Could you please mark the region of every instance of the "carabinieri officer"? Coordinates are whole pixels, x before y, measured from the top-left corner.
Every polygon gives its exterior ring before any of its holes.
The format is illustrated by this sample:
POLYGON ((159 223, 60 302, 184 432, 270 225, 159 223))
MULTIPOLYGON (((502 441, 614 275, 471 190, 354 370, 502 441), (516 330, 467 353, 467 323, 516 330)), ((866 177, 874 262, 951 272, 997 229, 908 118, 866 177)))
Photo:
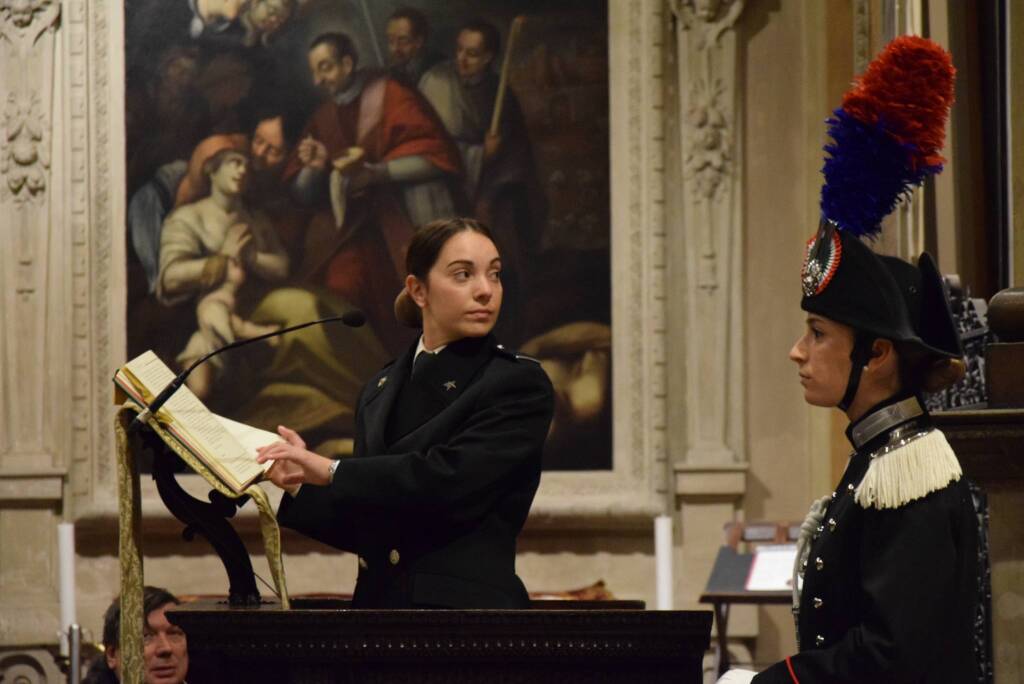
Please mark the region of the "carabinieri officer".
POLYGON ((406 287, 395 306, 400 319, 416 318, 424 333, 408 352, 384 368, 365 386, 357 404, 354 456, 335 461, 308 451, 299 435, 283 426, 278 429, 284 441, 260 450, 259 461, 276 460, 269 479, 286 490, 278 515, 281 523, 327 544, 359 554, 359 571, 353 603, 356 607, 518 608, 528 606, 528 594, 515 572, 516 542, 540 481, 542 449, 553 412, 553 394, 549 379, 536 361, 503 348, 490 334, 500 311, 502 296, 500 256, 487 228, 473 219, 436 220, 417 231, 408 249, 406 287))
POLYGON ((929 254, 922 254, 916 266, 897 258, 877 255, 860 238, 879 235, 881 221, 904 192, 942 167, 939 155, 953 86, 953 68, 948 54, 931 41, 905 35, 893 41, 867 69, 830 120, 820 228, 807 245, 801 279, 807 330, 791 349, 808 404, 842 409, 850 420, 846 434, 854 450, 836 490, 813 506, 798 543, 795 606, 799 652, 759 673, 732 670, 721 677, 720 683, 791 684, 950 684, 977 681, 973 633, 978 594, 978 528, 971 494, 956 455, 925 409, 921 394, 943 388, 962 376, 961 347, 940 276, 929 254))

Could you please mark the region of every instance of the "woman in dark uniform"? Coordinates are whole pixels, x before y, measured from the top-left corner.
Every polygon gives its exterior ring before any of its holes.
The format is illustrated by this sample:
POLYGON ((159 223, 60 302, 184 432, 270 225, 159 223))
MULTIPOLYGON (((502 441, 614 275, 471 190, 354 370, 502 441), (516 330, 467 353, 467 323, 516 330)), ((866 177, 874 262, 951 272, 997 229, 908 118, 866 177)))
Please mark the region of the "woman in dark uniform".
POLYGON ((283 426, 278 430, 285 441, 260 450, 259 461, 275 460, 269 479, 286 491, 278 515, 281 523, 327 544, 359 554, 359 573, 354 596, 356 607, 393 608, 426 607, 473 608, 512 608, 528 606, 528 594, 515 572, 516 538, 525 521, 540 480, 542 448, 553 411, 552 386, 537 362, 503 348, 491 335, 502 303, 501 258, 486 226, 469 219, 449 219, 428 224, 415 235, 408 249, 406 287, 396 304, 396 312, 416 313, 424 333, 408 352, 381 370, 364 388, 357 405, 354 457, 334 461, 307 450, 299 435, 283 426))
MULTIPOLYGON (((841 232, 842 258, 832 282, 823 291, 803 297, 807 328, 789 353, 797 364, 806 402, 819 406, 839 406, 851 418, 846 434, 854 450, 836 490, 811 510, 800 545, 797 574, 803 585, 795 600, 799 652, 755 676, 732 671, 720 681, 774 684, 912 683, 943 684, 977 682, 972 637, 978 591, 977 524, 971 494, 954 451, 932 422, 920 396, 925 389, 941 388, 959 376, 959 344, 935 267, 927 254, 922 254, 918 268, 895 258, 877 256, 856 238, 841 232)), ((829 226, 818 237, 831 241, 829 226)))
POLYGON ((978 594, 977 523, 972 497, 954 452, 925 409, 921 393, 941 389, 963 376, 962 351, 940 276, 929 254, 922 254, 917 265, 874 253, 859 237, 878 235, 881 218, 891 210, 895 195, 942 167, 934 160, 952 93, 952 65, 943 49, 921 38, 902 37, 893 42, 867 70, 830 122, 830 158, 826 160, 821 226, 807 246, 801 277, 807 328, 791 349, 808 404, 842 409, 851 421, 845 433, 854 450, 836 490, 815 504, 802 527, 794 579, 799 652, 758 674, 734 669, 721 677, 720 683, 791 684, 964 684, 977 680, 973 633, 978 594), (897 60, 903 85, 917 92, 901 95, 899 84, 881 88, 890 61, 897 60), (909 111, 917 130, 939 130, 928 145, 899 124, 909 111), (912 98, 922 97, 937 105, 932 122, 912 98), (895 176, 904 180, 888 189, 877 184, 895 176), (915 68, 927 74, 919 88, 914 82, 915 68), (865 116, 866 101, 875 118, 865 116))

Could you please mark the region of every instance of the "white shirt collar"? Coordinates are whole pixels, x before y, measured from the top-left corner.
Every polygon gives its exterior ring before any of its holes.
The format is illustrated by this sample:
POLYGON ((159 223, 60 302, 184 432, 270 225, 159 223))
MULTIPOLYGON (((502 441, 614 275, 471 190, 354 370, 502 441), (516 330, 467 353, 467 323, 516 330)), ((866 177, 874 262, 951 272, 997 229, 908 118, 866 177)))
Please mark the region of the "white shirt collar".
POLYGON ((437 349, 429 350, 425 347, 422 334, 418 342, 417 348, 415 352, 413 362, 414 364, 420 353, 437 354, 441 352, 447 345, 447 344, 439 346, 437 349))

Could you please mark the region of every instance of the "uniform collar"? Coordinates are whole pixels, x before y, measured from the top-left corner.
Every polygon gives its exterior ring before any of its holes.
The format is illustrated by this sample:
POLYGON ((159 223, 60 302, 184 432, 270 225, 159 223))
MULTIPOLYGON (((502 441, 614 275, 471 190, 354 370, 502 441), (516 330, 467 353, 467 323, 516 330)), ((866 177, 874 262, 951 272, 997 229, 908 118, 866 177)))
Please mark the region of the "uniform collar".
POLYGON ((871 447, 885 443, 890 433, 912 422, 929 422, 929 415, 917 396, 897 395, 877 404, 860 418, 849 425, 846 431, 847 437, 857 452, 864 450, 874 450, 871 447))
POLYGON ((452 342, 413 377, 410 370, 416 349, 412 345, 390 373, 398 375, 399 382, 387 383, 381 400, 367 405, 365 411, 369 453, 381 453, 380 449, 396 448, 406 436, 413 433, 460 398, 472 384, 494 354, 496 346, 492 337, 466 338, 452 342), (403 408, 399 413, 392 415, 398 406, 403 408))
POLYGON ((416 349, 413 355, 413 365, 421 353, 425 353, 437 355, 447 347, 447 343, 429 351, 425 346, 423 341, 423 337, 421 334, 416 349))

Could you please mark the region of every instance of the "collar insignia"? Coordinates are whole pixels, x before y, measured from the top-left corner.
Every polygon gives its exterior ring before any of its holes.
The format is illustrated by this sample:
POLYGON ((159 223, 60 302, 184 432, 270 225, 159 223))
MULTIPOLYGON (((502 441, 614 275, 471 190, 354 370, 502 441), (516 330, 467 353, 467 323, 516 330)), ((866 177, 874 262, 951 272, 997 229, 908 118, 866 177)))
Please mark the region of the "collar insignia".
POLYGON ((377 384, 378 389, 379 388, 383 387, 386 383, 388 378, 386 377, 388 376, 383 376, 385 377, 380 378, 377 384))
POLYGON ((450 380, 446 382, 445 382, 443 386, 447 392, 455 389, 456 387, 456 383, 454 380, 450 380))

